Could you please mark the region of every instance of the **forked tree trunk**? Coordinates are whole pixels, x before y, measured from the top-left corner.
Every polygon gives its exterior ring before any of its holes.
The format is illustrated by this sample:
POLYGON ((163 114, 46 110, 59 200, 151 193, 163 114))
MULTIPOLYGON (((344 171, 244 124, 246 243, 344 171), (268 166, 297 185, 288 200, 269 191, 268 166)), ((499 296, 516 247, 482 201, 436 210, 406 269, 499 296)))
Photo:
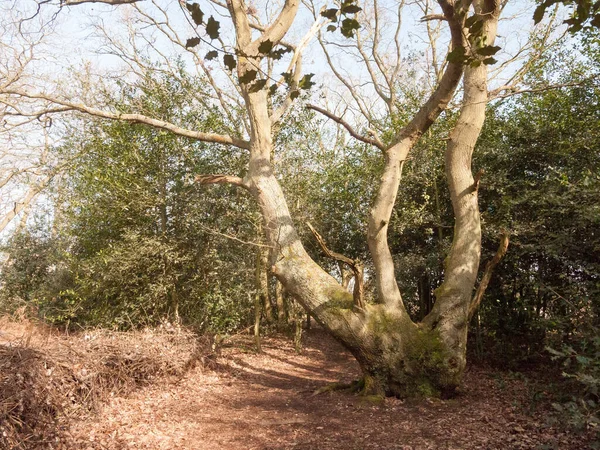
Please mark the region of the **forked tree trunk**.
MULTIPOLYGON (((395 276, 392 257, 387 242, 387 230, 397 194, 403 162, 418 139, 436 119, 451 99, 463 72, 462 64, 450 62, 436 90, 410 123, 398 133, 397 141, 384 151, 385 165, 378 194, 369 218, 368 242, 374 264, 378 291, 379 303, 355 307, 352 295, 309 257, 297 235, 282 190, 273 172, 271 157, 273 148, 271 124, 266 90, 254 91, 242 85, 251 128, 249 169, 244 179, 235 182, 250 191, 257 200, 264 220, 267 243, 271 246, 271 269, 290 295, 301 303, 317 321, 347 348, 357 359, 363 371, 363 387, 365 392, 401 396, 451 394, 459 384, 465 367, 466 336, 468 312, 479 263, 480 245, 480 229, 476 188, 470 167, 472 152, 483 122, 487 98, 485 66, 466 69, 463 107, 455 129, 451 135, 446 154, 446 168, 456 220, 453 245, 446 263, 445 281, 436 293, 437 299, 433 309, 421 324, 413 323, 405 310, 395 276)), ((235 24, 240 56, 237 68, 239 78, 260 65, 260 56, 254 57, 261 38, 253 41, 243 5, 239 0, 229 0, 228 5, 235 24)), ((439 0, 449 25, 454 47, 465 47, 467 30, 463 28, 470 0, 459 0, 457 5, 446 0, 439 0)), ((493 0, 477 0, 476 10, 484 24, 488 45, 493 42, 499 5, 493 0)), ((282 37, 286 29, 280 21, 280 28, 269 28, 271 36, 276 32, 282 37)), ((297 8, 297 1, 287 0, 286 8, 297 8)))

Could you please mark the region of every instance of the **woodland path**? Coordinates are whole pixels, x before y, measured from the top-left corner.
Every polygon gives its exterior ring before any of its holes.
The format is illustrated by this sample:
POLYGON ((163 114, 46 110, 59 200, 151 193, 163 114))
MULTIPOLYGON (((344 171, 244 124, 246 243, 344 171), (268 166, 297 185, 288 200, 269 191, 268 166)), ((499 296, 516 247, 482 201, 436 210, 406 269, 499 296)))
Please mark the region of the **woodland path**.
POLYGON ((544 389, 521 377, 469 368, 462 394, 453 400, 419 401, 388 399, 381 405, 375 405, 358 396, 342 392, 328 393, 314 396, 313 392, 327 383, 358 378, 358 366, 345 351, 320 330, 311 330, 305 337, 304 354, 296 355, 289 339, 281 337, 263 339, 263 354, 254 354, 250 337, 245 337, 224 348, 214 369, 196 367, 178 381, 149 385, 123 398, 113 397, 94 420, 79 421, 72 430, 81 443, 88 442, 90 448, 127 449, 332 449, 582 449, 587 447, 579 438, 547 424, 548 405, 543 403, 544 389), (531 403, 533 398, 543 398, 538 403, 531 403))

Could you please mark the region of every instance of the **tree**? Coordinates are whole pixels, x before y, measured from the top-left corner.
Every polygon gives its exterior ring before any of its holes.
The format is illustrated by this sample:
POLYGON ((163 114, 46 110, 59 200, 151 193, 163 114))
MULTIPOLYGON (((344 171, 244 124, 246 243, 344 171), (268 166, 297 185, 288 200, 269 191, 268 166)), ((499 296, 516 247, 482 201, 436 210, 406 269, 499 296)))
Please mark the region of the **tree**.
MULTIPOLYGON (((595 32, 576 44, 581 53, 572 53, 573 44, 544 58, 528 75, 531 92, 506 100, 492 108, 479 145, 480 157, 477 164, 496 175, 486 186, 482 196, 482 208, 489 232, 503 227, 512 229, 514 246, 490 285, 489 292, 494 301, 486 304, 481 314, 484 331, 496 336, 494 344, 487 352, 503 351, 516 363, 541 351, 546 345, 557 346, 564 340, 568 342, 589 340, 598 319, 598 279, 600 271, 594 253, 598 246, 598 177, 593 169, 599 165, 597 116, 598 88, 598 39, 595 32), (562 86, 556 89, 544 89, 551 84, 562 86)), ((483 247, 492 252, 490 237, 486 235, 483 247)))
MULTIPOLYGON (((24 86, 10 86, 3 91, 4 96, 26 102, 41 101, 50 105, 50 111, 75 111, 106 119, 145 124, 200 141, 233 146, 247 152, 247 170, 242 174, 202 174, 195 179, 201 184, 230 184, 247 190, 259 205, 270 255, 271 270, 293 296, 336 338, 356 357, 364 373, 363 386, 366 392, 395 395, 452 393, 460 382, 466 363, 466 337, 481 248, 481 229, 477 199, 478 181, 471 172, 471 156, 484 120, 487 100, 487 65, 496 61, 491 57, 500 49, 493 44, 502 4, 494 0, 439 0, 440 17, 447 25, 451 43, 443 70, 431 95, 403 125, 395 130, 386 144, 376 136, 366 136, 353 132, 353 136, 380 149, 382 153, 383 169, 368 220, 367 242, 372 260, 377 295, 375 304, 362 304, 309 256, 300 239, 273 166, 274 138, 283 115, 302 90, 312 86, 311 76, 301 74, 301 53, 306 42, 326 21, 319 16, 305 39, 295 46, 283 41, 300 8, 298 0, 287 0, 268 25, 262 25, 252 10, 239 0, 229 0, 226 5, 214 3, 228 12, 235 34, 235 43, 209 52, 197 61, 209 60, 224 51, 223 64, 237 75, 229 75, 241 97, 241 106, 246 119, 242 127, 205 131, 191 130, 180 123, 173 123, 141 113, 91 106, 75 99, 47 92, 34 92, 24 86), (455 125, 448 138, 445 154, 446 174, 455 218, 453 242, 446 259, 443 282, 436 292, 436 301, 430 313, 419 323, 413 322, 406 311, 397 281, 387 235, 404 163, 411 150, 451 101, 464 74, 463 101, 455 125), (282 80, 272 84, 272 61, 291 51, 289 67, 282 80), (272 101, 272 91, 282 84, 289 88, 279 101, 272 101)), ((344 2, 341 7, 324 10, 322 15, 346 37, 352 38, 360 25, 353 17, 361 9, 353 2, 344 2)), ((194 49, 202 40, 211 41, 221 38, 220 25, 212 16, 206 21, 198 3, 186 3, 192 20, 203 31, 180 46, 194 49)), ((224 91, 214 88, 218 102, 225 102, 224 91)), ((19 114, 32 116, 35 110, 22 108, 19 114)), ((160 20, 152 23, 160 28, 160 20)))

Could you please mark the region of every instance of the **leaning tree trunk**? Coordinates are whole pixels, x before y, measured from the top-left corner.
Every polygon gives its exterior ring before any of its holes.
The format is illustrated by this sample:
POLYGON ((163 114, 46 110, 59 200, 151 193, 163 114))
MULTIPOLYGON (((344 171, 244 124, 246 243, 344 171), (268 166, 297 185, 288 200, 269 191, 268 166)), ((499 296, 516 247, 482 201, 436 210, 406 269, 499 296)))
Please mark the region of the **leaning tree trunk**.
MULTIPOLYGON (((454 390, 459 383, 464 369, 467 319, 471 296, 479 263, 480 230, 476 188, 470 169, 471 155, 483 122, 487 95, 485 66, 466 70, 464 102, 457 125, 450 138, 447 151, 446 167, 456 219, 453 247, 447 259, 445 281, 438 291, 436 304, 422 324, 413 323, 405 310, 395 276, 392 256, 387 241, 387 231, 397 194, 403 163, 412 147, 445 108, 451 99, 463 73, 462 64, 450 61, 438 87, 409 124, 399 132, 396 140, 387 148, 380 146, 386 161, 378 194, 369 219, 368 242, 373 259, 379 299, 377 304, 356 304, 352 295, 309 257, 298 237, 283 192, 273 172, 272 159, 273 143, 266 89, 256 90, 241 84, 251 129, 249 170, 243 180, 235 177, 205 177, 206 182, 231 182, 247 189, 257 200, 264 220, 266 241, 271 248, 271 270, 292 297, 298 300, 311 315, 355 356, 363 371, 363 387, 365 392, 400 396, 419 395, 437 395, 454 390)), ((236 28, 238 56, 237 72, 240 79, 260 64, 261 58, 256 48, 267 39, 276 44, 288 30, 281 20, 278 27, 269 27, 262 36, 253 41, 245 10, 240 0, 227 0, 236 28)), ((466 47, 464 23, 470 0, 461 0, 458 7, 446 0, 439 0, 450 29, 453 47, 466 47)), ((498 6, 494 0, 479 0, 476 10, 484 23, 488 45, 493 41, 498 6)), ((296 0, 288 0, 281 14, 283 18, 298 6, 296 0)))

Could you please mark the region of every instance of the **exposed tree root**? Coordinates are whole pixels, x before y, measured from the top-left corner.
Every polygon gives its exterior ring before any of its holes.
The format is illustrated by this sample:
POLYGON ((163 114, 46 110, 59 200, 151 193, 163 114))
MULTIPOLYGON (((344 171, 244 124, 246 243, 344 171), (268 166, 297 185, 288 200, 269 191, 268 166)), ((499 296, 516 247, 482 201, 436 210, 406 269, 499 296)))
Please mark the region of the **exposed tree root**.
POLYGON ((368 389, 368 383, 363 376, 362 378, 349 383, 337 382, 328 384, 314 391, 312 396, 316 396, 325 393, 339 391, 344 391, 360 395, 369 403, 378 404, 384 401, 385 396, 380 394, 374 394, 372 390, 368 389))

